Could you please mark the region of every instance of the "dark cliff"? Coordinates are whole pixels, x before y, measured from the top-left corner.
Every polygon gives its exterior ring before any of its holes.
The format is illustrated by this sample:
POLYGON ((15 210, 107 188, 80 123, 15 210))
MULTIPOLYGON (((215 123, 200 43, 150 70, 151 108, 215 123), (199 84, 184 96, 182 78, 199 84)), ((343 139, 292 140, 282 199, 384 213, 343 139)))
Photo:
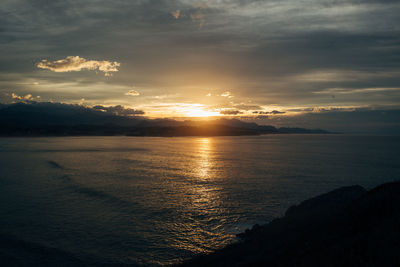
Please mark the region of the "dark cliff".
POLYGON ((228 246, 211 254, 200 256, 183 264, 182 266, 319 266, 400 266, 400 181, 381 185, 369 191, 357 186, 343 187, 328 193, 305 201, 288 209, 284 217, 274 220, 268 224, 261 226, 256 225, 250 230, 238 235, 243 241, 228 246))

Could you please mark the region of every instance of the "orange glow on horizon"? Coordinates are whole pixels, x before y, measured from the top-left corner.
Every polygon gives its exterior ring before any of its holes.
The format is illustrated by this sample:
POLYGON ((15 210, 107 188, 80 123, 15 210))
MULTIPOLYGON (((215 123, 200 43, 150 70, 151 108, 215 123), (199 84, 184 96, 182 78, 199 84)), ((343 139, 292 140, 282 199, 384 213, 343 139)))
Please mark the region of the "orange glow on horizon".
POLYGON ((139 108, 146 110, 149 110, 149 112, 146 112, 147 116, 153 118, 192 118, 207 119, 213 117, 219 117, 223 116, 218 111, 210 110, 203 104, 174 103, 170 103, 158 106, 157 108, 150 111, 147 107, 144 106, 139 108))
POLYGON ((199 104, 190 104, 179 107, 177 110, 176 108, 176 113, 183 117, 195 117, 202 118, 220 116, 222 115, 219 112, 206 110, 203 105, 199 104))
POLYGON ((185 112, 184 115, 188 117, 208 117, 215 116, 219 116, 221 115, 217 112, 207 111, 200 108, 198 109, 192 109, 185 112))

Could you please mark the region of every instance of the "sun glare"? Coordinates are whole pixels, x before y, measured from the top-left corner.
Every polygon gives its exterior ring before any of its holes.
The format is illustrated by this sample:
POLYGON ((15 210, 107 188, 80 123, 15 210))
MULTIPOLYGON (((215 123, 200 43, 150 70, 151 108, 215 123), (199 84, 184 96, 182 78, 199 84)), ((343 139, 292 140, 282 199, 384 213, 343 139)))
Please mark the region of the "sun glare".
POLYGON ((191 118, 189 117, 196 118, 204 118, 222 116, 218 111, 213 111, 209 110, 202 104, 197 104, 177 103, 172 104, 174 105, 170 104, 162 107, 162 109, 158 109, 157 112, 147 113, 152 117, 164 117, 177 118, 179 117, 184 118, 184 117, 191 118))
POLYGON ((206 117, 217 116, 221 115, 217 112, 213 111, 208 111, 204 109, 202 105, 194 104, 193 105, 182 107, 180 109, 180 113, 186 117, 206 117))
POLYGON ((185 112, 185 115, 189 117, 203 117, 218 116, 219 114, 220 113, 210 111, 206 111, 199 108, 200 109, 195 109, 189 110, 185 112))

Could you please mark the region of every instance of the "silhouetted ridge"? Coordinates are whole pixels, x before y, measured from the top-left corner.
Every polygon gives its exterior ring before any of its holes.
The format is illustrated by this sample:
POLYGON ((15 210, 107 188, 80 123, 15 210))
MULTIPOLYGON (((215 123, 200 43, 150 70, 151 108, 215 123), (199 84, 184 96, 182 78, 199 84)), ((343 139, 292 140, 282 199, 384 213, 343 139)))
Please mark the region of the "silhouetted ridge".
POLYGON ((6 105, 0 105, 0 136, 111 136, 116 135, 139 136, 226 136, 249 135, 271 134, 284 133, 327 133, 326 131, 297 128, 283 128, 277 129, 273 126, 259 125, 255 123, 246 122, 236 119, 228 119, 224 118, 205 121, 180 121, 168 119, 149 119, 140 115, 144 115, 143 111, 126 108, 121 106, 107 107, 99 106, 91 107, 87 107, 79 105, 44 102, 31 102, 27 103, 17 103, 6 105))
POLYGON ((400 181, 382 185, 368 191, 359 186, 344 187, 310 199, 288 209, 284 217, 276 219, 262 227, 257 225, 238 236, 242 241, 228 246, 211 254, 200 256, 183 264, 183 266, 321 266, 400 266, 400 181))

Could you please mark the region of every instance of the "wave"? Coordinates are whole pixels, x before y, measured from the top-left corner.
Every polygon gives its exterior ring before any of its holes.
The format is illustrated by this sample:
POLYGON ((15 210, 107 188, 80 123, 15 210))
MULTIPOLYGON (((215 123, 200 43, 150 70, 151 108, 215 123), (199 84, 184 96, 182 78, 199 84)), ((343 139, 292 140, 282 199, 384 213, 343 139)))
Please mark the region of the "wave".
POLYGON ((65 168, 58 163, 54 161, 48 161, 48 164, 54 168, 60 169, 64 169, 65 168))
POLYGON ((130 201, 124 200, 104 191, 88 187, 83 186, 78 184, 72 184, 67 187, 67 188, 76 193, 84 195, 91 198, 96 199, 103 201, 112 205, 118 206, 118 208, 128 208, 133 207, 131 206, 136 204, 130 201))

